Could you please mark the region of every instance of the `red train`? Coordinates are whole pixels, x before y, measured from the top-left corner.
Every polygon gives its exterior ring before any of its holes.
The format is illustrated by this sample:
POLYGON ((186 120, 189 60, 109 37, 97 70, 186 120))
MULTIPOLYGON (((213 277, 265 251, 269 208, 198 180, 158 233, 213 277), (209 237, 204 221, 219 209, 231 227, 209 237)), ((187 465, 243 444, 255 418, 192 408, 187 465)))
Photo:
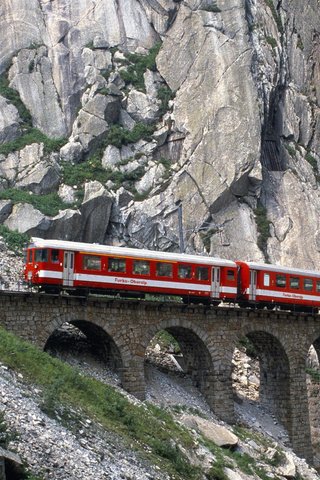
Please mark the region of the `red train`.
POLYGON ((24 277, 30 286, 38 287, 39 291, 57 293, 63 289, 72 294, 103 293, 118 294, 122 296, 144 297, 145 293, 180 296, 184 302, 213 304, 217 305, 222 302, 233 303, 244 307, 267 308, 271 309, 275 307, 299 311, 317 311, 320 305, 320 273, 311 271, 265 264, 261 265, 252 262, 232 261, 204 256, 170 253, 83 243, 33 238, 26 252, 24 277))

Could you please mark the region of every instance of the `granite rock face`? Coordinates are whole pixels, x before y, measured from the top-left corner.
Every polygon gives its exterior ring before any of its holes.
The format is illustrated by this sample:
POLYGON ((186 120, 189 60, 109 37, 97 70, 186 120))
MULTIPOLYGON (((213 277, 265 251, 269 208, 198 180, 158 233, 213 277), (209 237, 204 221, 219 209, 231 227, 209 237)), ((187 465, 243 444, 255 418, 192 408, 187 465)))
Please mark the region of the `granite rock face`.
MULTIPOLYGON (((315 268, 320 260, 319 189, 320 133, 320 24, 317 0, 309 0, 307 7, 297 0, 261 2, 257 0, 219 0, 212 3, 201 0, 116 0, 96 2, 83 0, 71 5, 65 1, 5 0, 1 5, 0 20, 3 41, 0 47, 0 70, 10 89, 0 89, 0 143, 10 150, 0 150, 0 189, 24 189, 35 194, 56 193, 67 200, 66 210, 45 221, 51 225, 46 229, 31 226, 35 234, 176 251, 179 247, 178 215, 182 210, 185 251, 204 253, 231 259, 244 259, 315 268), (44 144, 11 145, 12 141, 23 139, 32 126, 50 139, 65 137, 64 146, 53 149, 44 144), (31 125, 22 118, 21 104, 30 111, 31 125), (100 185, 89 201, 87 193, 97 181, 100 185), (81 172, 71 176, 64 164, 81 172), (264 222, 269 233, 262 236, 260 229, 264 222)), ((13 206, 14 210, 6 221, 16 219, 20 210, 13 206)))

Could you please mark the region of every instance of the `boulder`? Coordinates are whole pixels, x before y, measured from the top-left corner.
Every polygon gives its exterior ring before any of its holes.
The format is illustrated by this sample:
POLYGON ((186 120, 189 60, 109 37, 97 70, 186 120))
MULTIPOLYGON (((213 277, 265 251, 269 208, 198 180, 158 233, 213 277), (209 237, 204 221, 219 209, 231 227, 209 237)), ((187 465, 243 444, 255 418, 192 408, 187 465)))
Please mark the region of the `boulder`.
POLYGON ((116 147, 112 145, 108 145, 105 150, 102 159, 102 164, 103 168, 108 169, 114 169, 119 165, 121 161, 120 150, 116 147))
POLYGON ((148 96, 142 92, 132 89, 128 95, 127 110, 130 115, 134 120, 138 122, 151 123, 155 122, 159 117, 159 108, 160 102, 156 98, 148 96))
POLYGON ((50 227, 45 234, 45 238, 51 238, 72 241, 79 241, 81 232, 82 224, 82 219, 79 210, 68 209, 61 211, 60 210, 59 214, 51 219, 50 227))
POLYGON ((112 196, 107 191, 100 182, 96 181, 85 183, 85 194, 83 202, 80 208, 82 220, 81 218, 82 227, 80 237, 82 241, 92 243, 104 243, 104 241, 110 218, 112 205, 114 200, 112 196))
POLYGON ((80 143, 83 150, 87 152, 95 143, 100 138, 106 133, 109 127, 107 122, 102 118, 98 116, 92 114, 82 109, 79 113, 76 121, 73 128, 71 140, 73 142, 80 143))
POLYGON ((14 453, 5 449, 0 446, 0 478, 4 480, 11 478, 23 478, 25 471, 23 463, 20 457, 17 453, 14 453), (8 472, 10 472, 10 476, 5 475, 8 472))
POLYGON ((122 187, 121 187, 117 190, 116 195, 116 202, 119 208, 121 208, 128 205, 134 198, 133 194, 127 190, 122 187))
POLYGON ((110 51, 103 49, 97 49, 97 48, 93 50, 89 48, 84 48, 81 56, 84 63, 87 67, 89 65, 94 67, 99 70, 104 70, 104 71, 112 69, 112 56, 110 51))
POLYGON ((238 437, 231 432, 225 427, 217 424, 209 420, 204 419, 200 417, 186 414, 182 416, 180 420, 187 426, 196 430, 209 440, 213 441, 217 446, 226 448, 235 447, 238 443, 238 437))
POLYGON ((20 125, 20 119, 18 111, 15 106, 9 103, 10 102, 0 95, 0 144, 11 141, 17 138, 21 134, 20 125))
POLYGON ((60 180, 60 167, 58 163, 58 158, 57 154, 51 153, 48 157, 44 152, 44 148, 43 144, 34 143, 10 154, 7 158, 0 161, 0 173, 3 178, 7 180, 9 185, 15 188, 19 188, 30 191, 36 194, 46 194, 56 190, 60 180))
POLYGON ((77 163, 81 160, 83 152, 83 148, 80 142, 77 142, 71 139, 71 140, 60 149, 60 156, 61 160, 66 161, 68 161, 72 163, 77 163))
POLYGON ((276 473, 279 475, 284 477, 288 479, 292 479, 296 478, 297 470, 294 460, 293 456, 288 452, 283 452, 284 458, 282 464, 276 469, 276 473))
POLYGON ((76 198, 76 190, 72 187, 68 185, 62 184, 61 184, 59 188, 58 193, 59 196, 63 201, 64 202, 68 204, 72 204, 75 202, 76 198))
POLYGON ((10 230, 15 230, 20 233, 24 233, 32 236, 32 235, 41 237, 46 236, 46 233, 50 225, 50 219, 43 214, 38 210, 34 208, 31 204, 23 203, 19 203, 14 205, 11 213, 4 223, 10 230))
POLYGON ((13 60, 13 64, 9 72, 10 86, 18 91, 22 100, 32 115, 34 126, 50 137, 57 138, 64 137, 67 133, 67 128, 64 115, 62 111, 58 93, 54 81, 51 61, 48 56, 48 50, 44 45, 36 49, 24 49, 18 52, 17 56, 13 60))
POLYGON ((149 167, 143 177, 139 181, 135 183, 135 187, 140 194, 145 193, 149 191, 157 185, 159 184, 165 173, 165 167, 161 164, 156 164, 153 162, 149 162, 148 167, 149 167))
POLYGON ((104 120, 109 124, 117 122, 119 117, 120 107, 120 102, 119 97, 111 95, 104 95, 97 93, 92 99, 87 102, 83 108, 83 110, 94 117, 98 117, 104 120))

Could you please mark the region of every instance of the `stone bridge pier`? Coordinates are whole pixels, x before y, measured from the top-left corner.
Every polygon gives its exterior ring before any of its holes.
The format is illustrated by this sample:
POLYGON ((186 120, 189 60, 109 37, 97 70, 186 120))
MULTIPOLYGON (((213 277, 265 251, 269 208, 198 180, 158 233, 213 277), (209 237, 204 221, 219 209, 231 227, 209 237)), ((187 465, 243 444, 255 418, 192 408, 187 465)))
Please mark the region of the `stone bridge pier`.
POLYGON ((0 322, 9 330, 44 349, 56 331, 67 322, 77 326, 88 338, 100 356, 119 372, 123 387, 143 401, 146 389, 144 364, 146 350, 152 339, 159 331, 166 330, 178 340, 183 356, 183 368, 203 394, 212 410, 226 422, 233 424, 235 417, 232 382, 232 360, 235 349, 245 335, 253 345, 260 364, 260 403, 268 407, 287 430, 294 450, 299 455, 311 461, 312 451, 306 379, 306 362, 309 349, 312 344, 319 354, 320 348, 320 320, 318 316, 280 312, 219 307, 187 306, 176 303, 146 302, 89 298, 85 299, 63 296, 50 296, 38 294, 3 294, 0 303, 0 322))

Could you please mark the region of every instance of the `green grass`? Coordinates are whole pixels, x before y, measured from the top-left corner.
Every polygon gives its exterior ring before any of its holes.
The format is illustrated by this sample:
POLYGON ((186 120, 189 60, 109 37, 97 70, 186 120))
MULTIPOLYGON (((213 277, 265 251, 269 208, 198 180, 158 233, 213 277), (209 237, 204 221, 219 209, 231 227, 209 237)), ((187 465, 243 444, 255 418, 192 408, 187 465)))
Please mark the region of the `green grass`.
POLYGON ((122 145, 126 145, 131 143, 135 143, 142 139, 150 142, 155 129, 155 125, 149 125, 141 123, 136 123, 134 127, 131 131, 124 128, 117 124, 112 125, 106 137, 105 142, 105 146, 109 145, 113 145, 120 149, 122 145))
POLYGON ((271 49, 275 49, 277 46, 277 42, 275 38, 270 36, 266 36, 266 40, 268 44, 273 48, 271 49))
POLYGON ((50 154, 51 152, 59 150, 66 142, 66 139, 62 138, 58 138, 54 139, 50 138, 45 135, 39 130, 35 128, 30 128, 24 135, 14 140, 1 145, 0 146, 0 154, 7 155, 10 153, 23 149, 24 147, 33 143, 44 143, 44 154, 50 154))
POLYGON ((59 211, 68 208, 70 208, 70 204, 65 204, 58 195, 57 193, 51 193, 44 195, 39 195, 31 194, 26 191, 12 188, 0 191, 0 200, 11 200, 14 204, 21 203, 29 203, 45 215, 52 216, 58 215, 59 211))
POLYGON ((95 156, 85 162, 79 164, 73 165, 68 162, 62 162, 62 171, 63 183, 71 186, 75 185, 80 186, 88 181, 97 180, 105 184, 109 179, 114 183, 116 188, 123 186, 134 193, 135 193, 134 183, 142 178, 145 172, 145 168, 141 166, 131 172, 121 172, 103 168, 101 162, 97 156, 95 156))
POLYGON ((128 446, 134 444, 135 448, 143 453, 146 449, 150 451, 149 459, 158 464, 170 474, 180 479, 202 479, 198 468, 191 466, 178 445, 185 449, 192 448, 194 441, 188 431, 174 421, 172 416, 167 412, 153 405, 144 404, 134 405, 125 397, 111 387, 103 384, 92 378, 82 376, 78 371, 7 332, 0 326, 0 361, 15 371, 21 373, 26 381, 38 386, 43 392, 42 408, 53 416, 60 407, 82 410, 81 416, 85 415, 100 423, 104 428, 121 436, 128 446))

